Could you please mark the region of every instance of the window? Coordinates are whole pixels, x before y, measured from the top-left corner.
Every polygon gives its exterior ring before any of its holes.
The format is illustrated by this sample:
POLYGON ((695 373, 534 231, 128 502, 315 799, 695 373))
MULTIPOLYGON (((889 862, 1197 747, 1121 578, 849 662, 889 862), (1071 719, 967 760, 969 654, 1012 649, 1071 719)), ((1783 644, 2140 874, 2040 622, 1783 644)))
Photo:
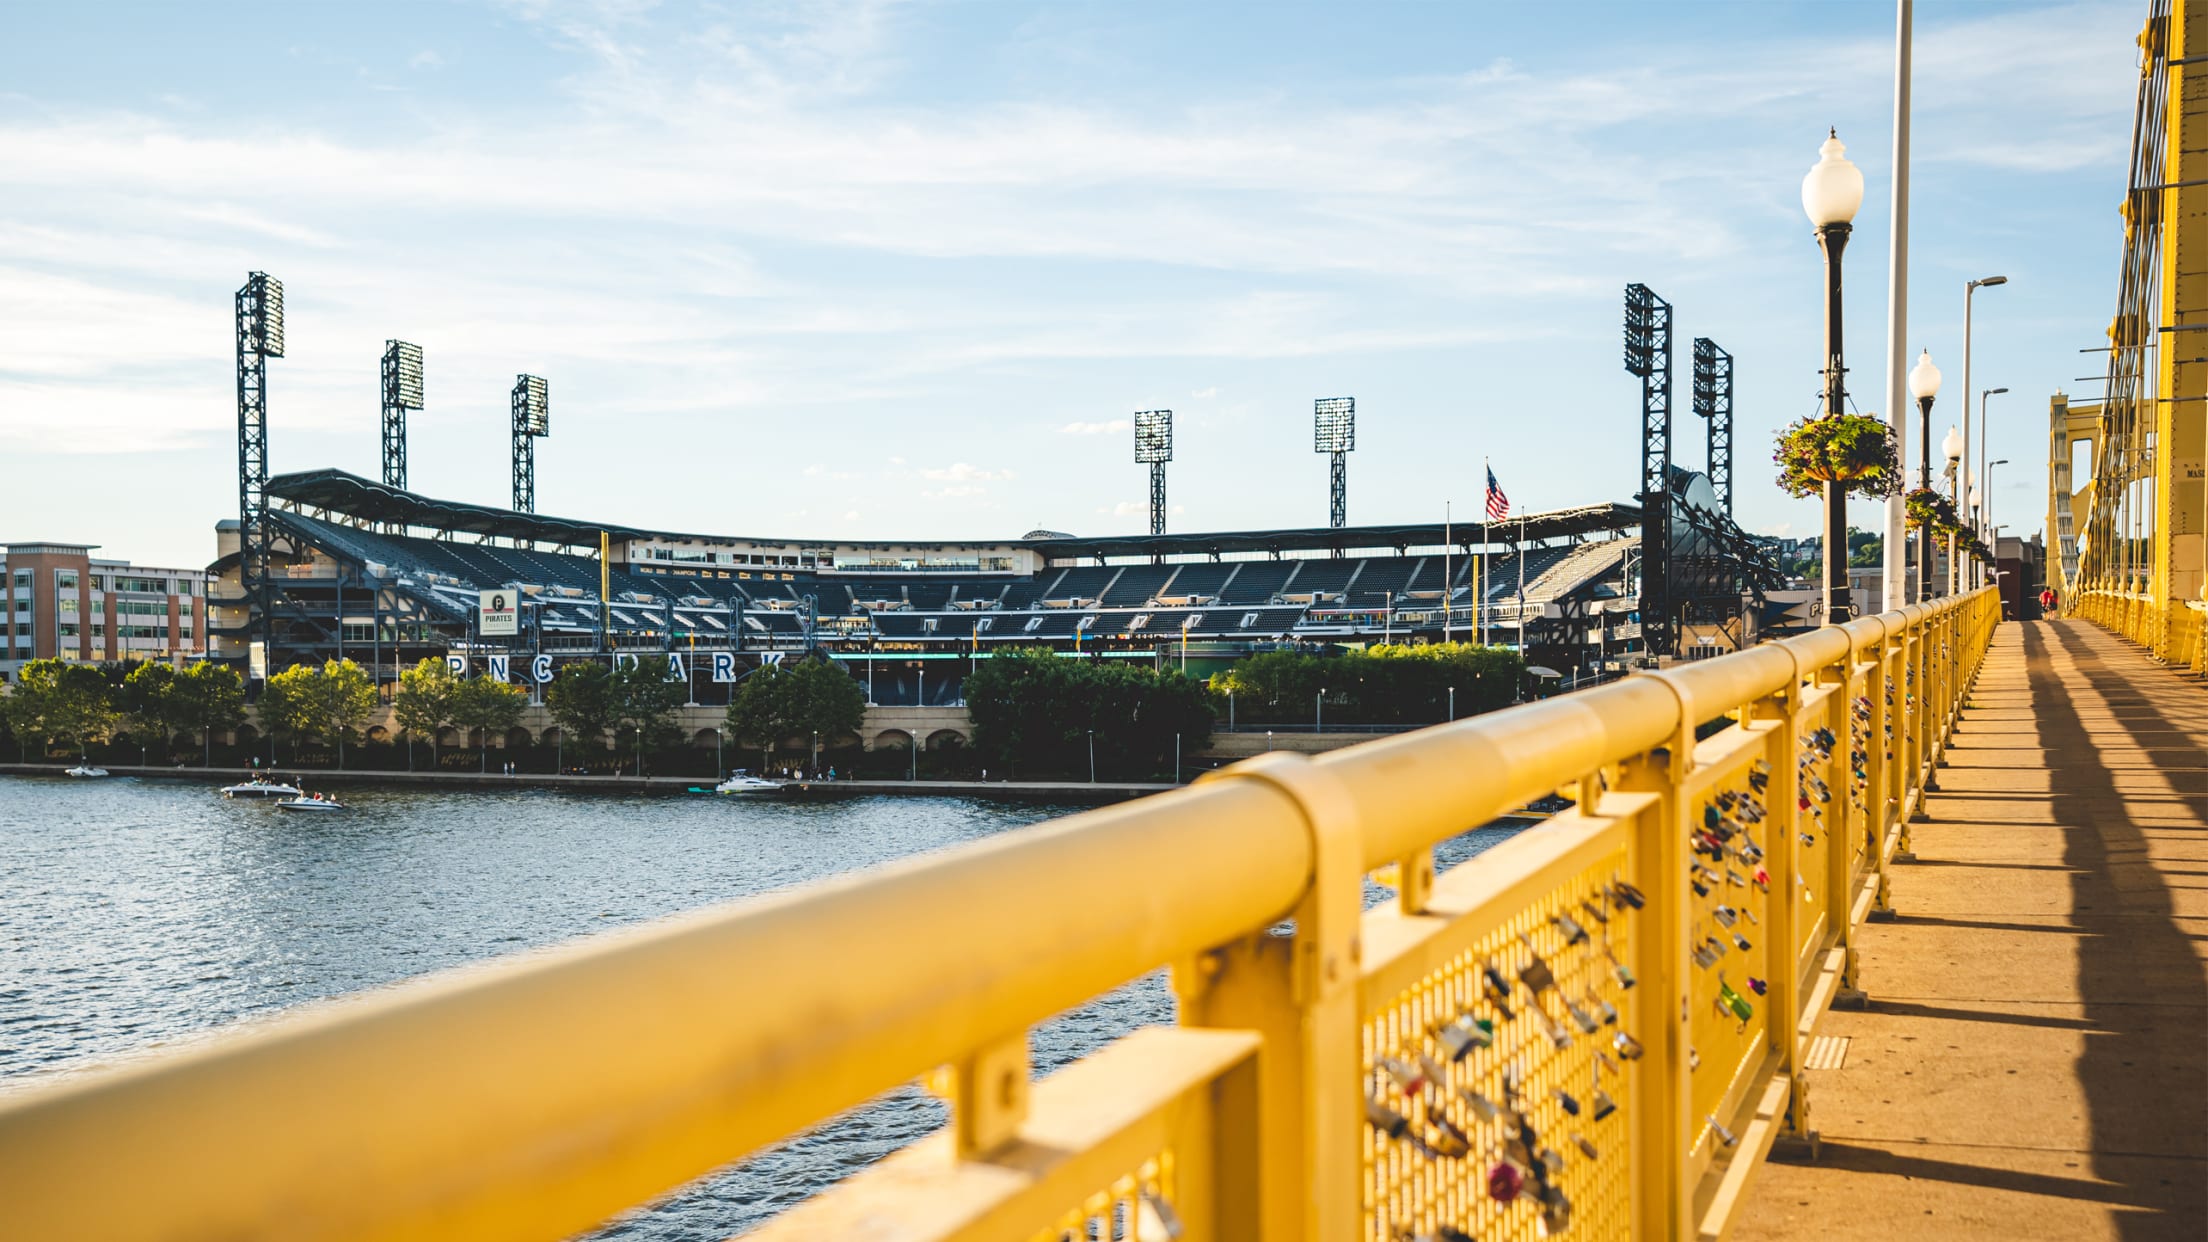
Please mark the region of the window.
POLYGON ((20 569, 13 572, 13 584, 16 589, 30 589, 33 585, 33 571, 26 569, 20 569))
POLYGON ((167 617, 168 613, 168 606, 165 601, 121 600, 115 602, 114 611, 119 614, 126 615, 167 617))
POLYGON ((78 573, 73 570, 55 570, 56 590, 73 592, 78 589, 78 573))
POLYGON ((75 596, 66 596, 57 599, 57 611, 63 615, 78 613, 79 601, 75 596))
POLYGON ((15 604, 14 611, 20 614, 28 614, 32 612, 32 601, 28 599, 16 599, 15 604))
POLYGON ((89 579, 90 588, 94 591, 100 591, 105 589, 105 575, 99 574, 92 574, 89 579))
POLYGON ((57 625, 57 636, 63 638, 72 638, 78 636, 78 626, 73 623, 63 623, 57 625))
POLYGON ((121 592, 155 593, 160 594, 167 594, 167 584, 164 579, 147 577, 126 577, 118 575, 115 579, 115 590, 121 592))
POLYGON ((168 628, 165 624, 160 626, 138 625, 118 625, 116 632, 118 637, 126 639, 166 639, 168 635, 168 628))

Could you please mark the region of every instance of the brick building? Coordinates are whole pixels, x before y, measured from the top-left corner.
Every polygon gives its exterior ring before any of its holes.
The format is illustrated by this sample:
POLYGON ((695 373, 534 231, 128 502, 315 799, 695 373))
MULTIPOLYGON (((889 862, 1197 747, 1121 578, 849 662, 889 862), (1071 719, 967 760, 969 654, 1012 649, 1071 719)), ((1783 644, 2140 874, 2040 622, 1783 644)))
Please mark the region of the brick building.
POLYGON ((95 546, 41 541, 0 544, 0 581, 6 584, 5 611, 0 613, 0 672, 10 679, 25 660, 55 658, 90 662, 161 660, 176 662, 203 658, 206 650, 206 574, 204 570, 140 567, 125 561, 91 557, 95 546))

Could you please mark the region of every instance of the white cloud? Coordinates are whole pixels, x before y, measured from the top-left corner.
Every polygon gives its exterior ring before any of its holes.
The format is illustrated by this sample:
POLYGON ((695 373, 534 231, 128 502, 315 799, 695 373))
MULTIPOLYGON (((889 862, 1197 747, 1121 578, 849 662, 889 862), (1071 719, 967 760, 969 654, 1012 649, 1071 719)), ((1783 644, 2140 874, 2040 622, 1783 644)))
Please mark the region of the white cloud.
POLYGON ((1131 420, 1122 419, 1104 421, 1084 422, 1079 421, 1067 423, 1059 429, 1061 434, 1078 435, 1122 434, 1130 432, 1132 428, 1131 420))
MULTIPOLYGON (((1191 391, 1190 396, 1196 399, 1207 399, 1216 397, 1219 391, 1218 386, 1214 385, 1191 391)), ((1436 590, 1441 589, 1437 586, 1436 590)))
POLYGON ((976 467, 964 462, 957 462, 948 467, 938 468, 924 468, 918 472, 921 477, 929 480, 968 483, 1009 480, 1015 476, 1011 470, 990 470, 976 467))

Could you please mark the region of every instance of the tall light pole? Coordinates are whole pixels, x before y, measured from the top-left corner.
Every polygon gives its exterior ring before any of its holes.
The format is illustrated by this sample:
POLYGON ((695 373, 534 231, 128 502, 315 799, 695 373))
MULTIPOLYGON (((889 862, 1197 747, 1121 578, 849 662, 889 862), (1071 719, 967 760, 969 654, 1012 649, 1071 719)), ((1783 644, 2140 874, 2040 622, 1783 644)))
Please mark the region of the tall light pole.
MULTIPOLYGON (((1804 176, 1801 189, 1802 202, 1825 260, 1825 417, 1838 418, 1845 410, 1842 316, 1842 256, 1865 188, 1861 171, 1844 157, 1845 148, 1833 130, 1821 146, 1819 162, 1804 176)), ((1845 483, 1825 483, 1824 593, 1826 625, 1844 624, 1852 618, 1847 573, 1847 516, 1845 483)))
MULTIPOLYGON (((1909 199, 1913 0, 1898 0, 1895 52, 1893 162, 1891 189, 1888 327, 1886 366, 1887 408, 1900 464, 1905 468, 1908 444, 1903 369, 1906 357, 1909 226, 1909 199)), ((1908 602, 1906 590, 1906 501, 1898 491, 1887 500, 1883 556, 1883 610, 1894 610, 1908 602)))
POLYGON ((1992 568, 1994 577, 1998 578, 1998 538, 1997 529, 1992 522, 1991 506, 1993 493, 1992 478, 1992 467, 2009 463, 2009 459, 1998 459, 1987 463, 1984 484, 1984 520, 1987 540, 1993 553, 1994 564, 1992 568))
POLYGON ((1094 728, 1087 730, 1089 764, 1091 771, 1091 784, 1097 783, 1094 748, 1094 728))
MULTIPOLYGON (((1951 485, 1950 490, 1951 500, 1960 515, 1965 504, 1960 465, 1964 442, 1961 432, 1952 426, 1943 440, 1942 448, 1947 460, 1947 468, 1951 485)), ((1949 546, 1948 594, 1956 594, 1960 587, 1960 577, 1956 554, 1955 537, 1951 534, 1949 546)))
POLYGON ((1990 448, 1990 426, 1987 416, 1987 402, 1991 395, 2003 394, 2009 391, 2005 386, 1981 390, 1981 404, 1977 439, 1980 466, 1973 479, 1985 481, 1984 504, 1986 511, 1981 518, 1981 531, 1990 530, 1990 507, 1991 493, 1987 462, 1990 448))
MULTIPOLYGON (((1996 275, 1966 282, 1966 302, 1964 332, 1963 395, 1966 401, 1973 390, 1971 386, 1973 302, 1977 288, 2004 285, 2008 279, 2005 275, 1996 275)), ((1960 459, 1966 471, 1971 458, 1971 419, 1966 405, 1962 422, 1962 443, 1960 459)), ((1968 511, 1964 506, 1968 503, 1966 482, 1959 480, 1957 495, 1958 507, 1968 521, 1968 511)))
POLYGON ((1315 722, 1314 733, 1323 732, 1323 698, 1326 691, 1322 686, 1315 696, 1315 722))
MULTIPOLYGON (((1931 486, 1930 460, 1932 451, 1929 433, 1930 413, 1940 386, 1941 374, 1925 349, 1908 376, 1908 388, 1920 408, 1920 489, 1929 490, 1931 486)), ((1919 532, 1919 564, 1916 600, 1922 602, 1931 596, 1932 539, 1931 528, 1928 521, 1919 532)))

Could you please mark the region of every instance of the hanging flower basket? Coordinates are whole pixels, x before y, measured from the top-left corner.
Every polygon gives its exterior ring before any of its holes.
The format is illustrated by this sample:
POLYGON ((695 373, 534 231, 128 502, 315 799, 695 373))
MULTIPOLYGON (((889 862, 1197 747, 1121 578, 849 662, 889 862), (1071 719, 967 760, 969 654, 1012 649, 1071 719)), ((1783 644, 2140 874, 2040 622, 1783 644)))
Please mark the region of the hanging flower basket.
POLYGON ((1891 428, 1883 420, 1863 415, 1846 413, 1805 419, 1787 428, 1778 439, 1774 460, 1780 468, 1778 485, 1789 494, 1800 499, 1821 494, 1827 482, 1840 484, 1844 493, 1867 497, 1891 497, 1901 488, 1902 476, 1891 428))
POLYGON ((1929 531, 1936 536, 1943 536, 1961 528, 1952 500, 1931 488, 1915 488, 1908 493, 1905 500, 1907 524, 1911 531, 1929 531))

